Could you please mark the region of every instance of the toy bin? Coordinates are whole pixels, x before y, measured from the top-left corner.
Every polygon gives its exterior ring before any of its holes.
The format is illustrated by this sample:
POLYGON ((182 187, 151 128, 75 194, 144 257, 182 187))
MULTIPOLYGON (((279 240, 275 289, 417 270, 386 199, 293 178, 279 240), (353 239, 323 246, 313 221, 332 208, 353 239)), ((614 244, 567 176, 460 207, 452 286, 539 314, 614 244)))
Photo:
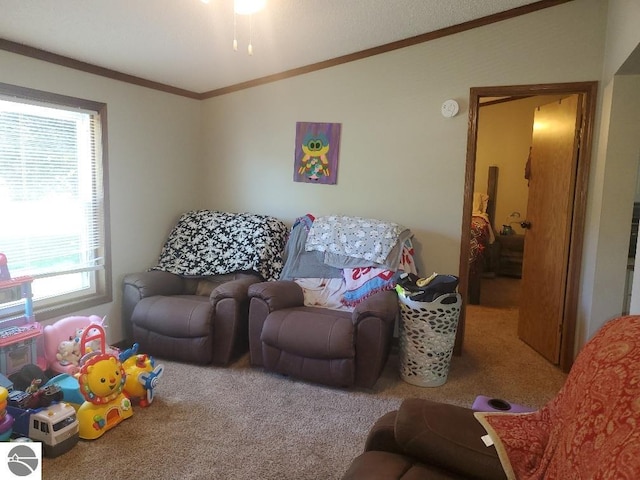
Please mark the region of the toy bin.
POLYGON ((400 374, 402 379, 408 383, 423 387, 434 387, 442 385, 446 382, 454 346, 457 328, 462 302, 462 296, 457 293, 448 293, 438 297, 431 302, 421 302, 413 301, 404 296, 398 295, 401 314, 400 319, 400 374))

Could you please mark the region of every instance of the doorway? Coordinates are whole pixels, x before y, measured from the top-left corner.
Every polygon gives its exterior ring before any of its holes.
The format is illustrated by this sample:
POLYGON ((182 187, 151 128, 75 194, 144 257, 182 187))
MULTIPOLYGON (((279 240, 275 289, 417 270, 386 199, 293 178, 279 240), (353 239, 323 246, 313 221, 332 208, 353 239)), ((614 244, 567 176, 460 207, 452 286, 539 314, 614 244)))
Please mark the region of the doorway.
MULTIPOLYGON (((556 96, 560 98, 575 95, 580 101, 575 121, 576 127, 575 162, 567 172, 571 188, 566 211, 566 234, 561 243, 565 253, 562 261, 555 264, 562 280, 562 294, 558 295, 556 311, 560 312, 556 327, 544 327, 558 330, 551 333, 559 342, 556 362, 564 372, 569 370, 573 362, 577 307, 587 189, 597 86, 597 82, 472 88, 470 93, 469 120, 463 215, 462 239, 471 239, 470 228, 477 170, 477 162, 480 109, 489 102, 507 102, 536 97, 556 96)), ((469 264, 470 242, 466 240, 461 243, 460 270, 460 290, 467 304, 469 288, 469 264)), ((543 288, 536 288, 531 282, 525 293, 528 305, 547 304, 543 288)), ((456 341, 455 354, 463 353, 465 310, 463 306, 456 341)), ((502 225, 504 221, 499 217, 491 220, 493 224, 502 225)), ((531 207, 535 210, 538 202, 534 197, 531 207)), ((544 255, 544 247, 533 249, 544 255)), ((519 210, 506 208, 510 215, 519 210)), ((526 159, 521 159, 523 173, 526 159)), ((536 227, 542 223, 538 220, 536 227)))

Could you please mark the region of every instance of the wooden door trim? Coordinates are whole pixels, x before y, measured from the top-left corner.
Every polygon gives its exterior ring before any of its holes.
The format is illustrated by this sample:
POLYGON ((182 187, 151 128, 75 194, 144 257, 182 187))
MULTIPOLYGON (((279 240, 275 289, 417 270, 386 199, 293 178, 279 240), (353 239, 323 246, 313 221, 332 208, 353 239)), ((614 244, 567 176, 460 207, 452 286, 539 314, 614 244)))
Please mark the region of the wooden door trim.
POLYGON ((575 345, 575 339, 586 211, 587 193, 595 118, 598 81, 564 83, 504 86, 474 87, 470 89, 469 113, 463 210, 459 273, 460 292, 464 298, 454 350, 455 355, 461 355, 462 351, 465 327, 465 314, 468 296, 469 273, 468 268, 470 228, 475 177, 475 167, 477 144, 479 104, 480 97, 511 97, 516 98, 541 95, 578 94, 583 95, 583 105, 582 130, 579 155, 575 173, 576 179, 573 203, 574 214, 571 225, 571 236, 567 278, 567 287, 564 307, 565 311, 560 351, 560 368, 567 373, 573 364, 575 345))

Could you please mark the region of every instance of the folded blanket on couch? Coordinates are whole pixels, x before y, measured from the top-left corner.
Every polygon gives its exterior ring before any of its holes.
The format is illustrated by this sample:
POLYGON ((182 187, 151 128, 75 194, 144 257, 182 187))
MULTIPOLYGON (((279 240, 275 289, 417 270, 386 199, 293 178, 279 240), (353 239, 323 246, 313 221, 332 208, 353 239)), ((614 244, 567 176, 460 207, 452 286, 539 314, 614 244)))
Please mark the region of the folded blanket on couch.
POLYGON ((282 280, 292 280, 298 278, 342 278, 342 270, 331 266, 324 263, 323 257, 323 253, 318 251, 306 251, 305 246, 309 230, 314 221, 314 215, 307 214, 296 219, 291 229, 290 235, 286 245, 284 256, 284 266, 280 278, 282 280))
POLYGON ((202 276, 231 273, 241 271, 254 271, 262 276, 264 280, 277 280, 283 267, 282 254, 288 233, 286 225, 281 221, 273 217, 246 213, 229 213, 206 210, 198 210, 184 213, 170 234, 161 252, 157 266, 151 270, 161 270, 180 275, 202 276))
POLYGON ((305 247, 306 251, 317 251, 324 252, 324 262, 334 267, 341 268, 348 268, 374 266, 397 271, 401 257, 403 242, 411 237, 410 230, 396 223, 358 217, 330 215, 318 217, 314 220, 307 237, 305 247))
POLYGON ((402 255, 398 270, 394 271, 388 269, 372 267, 354 268, 345 268, 343 271, 345 282, 345 289, 342 300, 343 305, 354 307, 366 298, 376 293, 381 291, 394 289, 398 278, 402 272, 413 273, 417 273, 416 267, 413 258, 413 248, 410 240, 406 240, 402 248, 402 255))

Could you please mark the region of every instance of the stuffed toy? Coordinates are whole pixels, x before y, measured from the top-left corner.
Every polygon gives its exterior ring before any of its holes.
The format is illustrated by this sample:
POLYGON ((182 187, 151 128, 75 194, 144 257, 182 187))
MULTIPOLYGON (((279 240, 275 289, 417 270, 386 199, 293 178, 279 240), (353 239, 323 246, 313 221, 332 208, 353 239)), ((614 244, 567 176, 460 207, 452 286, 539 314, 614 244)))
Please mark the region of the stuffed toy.
POLYGON ((78 366, 80 358, 80 351, 78 342, 71 340, 65 340, 60 342, 56 356, 59 363, 64 366, 69 365, 78 366))
MULTIPOLYGON (((101 350, 100 340, 94 339, 85 344, 85 352, 88 353, 101 350)), ((80 328, 76 330, 74 341, 76 342, 79 353, 80 351, 80 341, 83 333, 85 329, 84 328, 80 328)), ((89 335, 93 334, 90 331, 89 335)), ((89 328, 91 327, 86 327, 89 328)))

